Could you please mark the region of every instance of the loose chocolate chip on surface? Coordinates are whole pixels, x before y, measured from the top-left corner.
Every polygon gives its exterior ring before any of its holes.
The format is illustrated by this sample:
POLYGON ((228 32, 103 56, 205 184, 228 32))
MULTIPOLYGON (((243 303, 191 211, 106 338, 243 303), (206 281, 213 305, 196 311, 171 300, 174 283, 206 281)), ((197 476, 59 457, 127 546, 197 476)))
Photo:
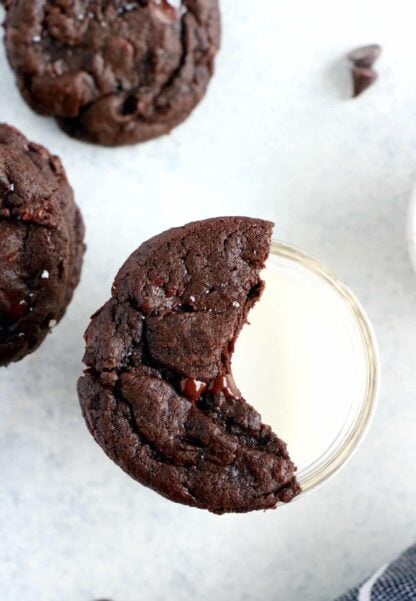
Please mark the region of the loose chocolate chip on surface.
POLYGON ((352 64, 353 92, 353 96, 354 98, 360 95, 378 79, 378 74, 373 68, 374 63, 377 61, 381 54, 382 50, 381 46, 377 44, 371 44, 357 48, 349 53, 347 57, 352 64))
POLYGON ((378 78, 377 72, 372 69, 361 67, 353 67, 352 71, 353 79, 353 96, 356 97, 362 93, 375 82, 378 78))
POLYGON ((348 54, 348 58, 355 66, 360 67, 371 68, 381 55, 382 49, 380 45, 376 44, 369 45, 363 46, 352 51, 348 54))

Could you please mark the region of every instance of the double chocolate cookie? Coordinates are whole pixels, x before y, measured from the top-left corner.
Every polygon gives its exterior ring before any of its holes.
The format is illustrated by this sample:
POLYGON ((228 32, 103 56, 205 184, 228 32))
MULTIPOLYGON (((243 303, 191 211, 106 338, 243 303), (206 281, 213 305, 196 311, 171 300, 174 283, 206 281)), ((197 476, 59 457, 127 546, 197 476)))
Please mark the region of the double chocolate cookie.
POLYGON ((220 39, 220 20, 217 0, 6 0, 5 42, 9 61, 16 74, 21 94, 37 113, 54 116, 63 130, 72 136, 94 143, 111 146, 142 142, 167 133, 184 120, 203 97, 213 72, 213 66, 220 39))
POLYGON ((84 249, 83 241, 84 229, 80 213, 74 202, 72 190, 68 182, 60 160, 41 146, 30 142, 15 129, 7 125, 0 125, 0 366, 19 360, 39 346, 51 328, 62 318, 79 280, 84 249))
POLYGON ((231 360, 235 342, 250 309, 260 297, 264 286, 259 274, 269 253, 272 224, 261 220, 237 217, 210 219, 167 231, 143 244, 126 262, 115 279, 111 298, 93 317, 86 334, 86 351, 84 360, 88 368, 79 381, 80 402, 89 429, 108 456, 136 480, 174 501, 220 513, 272 508, 279 502, 288 502, 301 491, 295 477, 296 468, 289 457, 285 444, 261 420, 260 415, 242 398, 231 376, 231 360))

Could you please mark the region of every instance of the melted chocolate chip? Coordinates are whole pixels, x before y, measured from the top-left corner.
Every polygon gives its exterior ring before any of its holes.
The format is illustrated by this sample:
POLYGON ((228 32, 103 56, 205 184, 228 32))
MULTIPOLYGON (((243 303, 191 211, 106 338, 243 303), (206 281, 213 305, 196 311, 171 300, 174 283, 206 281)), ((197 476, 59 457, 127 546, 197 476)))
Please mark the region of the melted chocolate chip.
POLYGON ((182 394, 191 402, 196 402, 206 389, 208 385, 204 382, 200 381, 193 378, 183 378, 180 383, 180 389, 182 394))
POLYGON ((196 402, 206 390, 212 394, 218 394, 223 393, 228 399, 237 399, 242 397, 237 387, 231 374, 221 375, 216 377, 208 383, 191 378, 185 378, 180 381, 180 392, 191 402, 196 402))
POLYGON ((233 399, 237 399, 242 397, 237 387, 231 374, 226 375, 220 375, 215 378, 209 383, 208 388, 208 392, 215 394, 222 393, 228 398, 233 399))

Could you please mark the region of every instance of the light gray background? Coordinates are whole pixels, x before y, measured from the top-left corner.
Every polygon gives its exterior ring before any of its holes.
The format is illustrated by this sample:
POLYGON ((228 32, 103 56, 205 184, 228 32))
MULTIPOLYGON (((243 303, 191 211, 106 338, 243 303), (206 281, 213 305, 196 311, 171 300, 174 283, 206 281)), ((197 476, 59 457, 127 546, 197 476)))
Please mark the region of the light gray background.
POLYGON ((34 116, 20 99, 4 57, 0 55, 0 116, 62 156, 86 220, 88 249, 82 281, 65 319, 36 354, 0 373, 0 596, 3 601, 90 601, 103 595, 118 601, 196 601, 328 601, 416 539, 416 401, 416 280, 407 255, 405 228, 407 208, 416 172, 416 49, 414 1, 335 0, 222 0, 224 35, 218 67, 207 98, 189 121, 166 138, 138 147, 109 150, 85 146, 62 135, 51 120, 34 116), (136 484, 113 465, 89 436, 80 415, 75 390, 83 347, 82 337, 89 315, 106 299, 116 269, 140 242, 160 230, 194 219, 229 213, 267 217, 277 221, 276 235, 315 254, 346 280, 361 299, 375 326, 381 350, 383 381, 379 409, 368 438, 345 470, 323 488, 303 500, 273 512, 220 518, 173 504, 136 484), (357 101, 348 100, 348 74, 340 58, 354 46, 375 41, 384 46, 379 83, 357 101))

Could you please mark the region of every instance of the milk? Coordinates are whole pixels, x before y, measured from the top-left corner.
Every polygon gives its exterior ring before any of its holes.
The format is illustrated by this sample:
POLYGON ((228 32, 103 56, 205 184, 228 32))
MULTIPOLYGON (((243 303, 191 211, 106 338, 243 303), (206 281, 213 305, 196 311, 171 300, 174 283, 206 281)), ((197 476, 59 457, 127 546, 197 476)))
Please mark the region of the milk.
POLYGON ((252 325, 245 325, 237 342, 233 362, 234 379, 245 399, 261 413, 264 423, 269 424, 278 436, 287 442, 291 456, 301 472, 322 456, 343 432, 365 396, 368 377, 365 346, 356 320, 348 304, 339 292, 323 277, 290 258, 271 255, 262 276, 266 283, 265 293, 247 317, 252 325))

